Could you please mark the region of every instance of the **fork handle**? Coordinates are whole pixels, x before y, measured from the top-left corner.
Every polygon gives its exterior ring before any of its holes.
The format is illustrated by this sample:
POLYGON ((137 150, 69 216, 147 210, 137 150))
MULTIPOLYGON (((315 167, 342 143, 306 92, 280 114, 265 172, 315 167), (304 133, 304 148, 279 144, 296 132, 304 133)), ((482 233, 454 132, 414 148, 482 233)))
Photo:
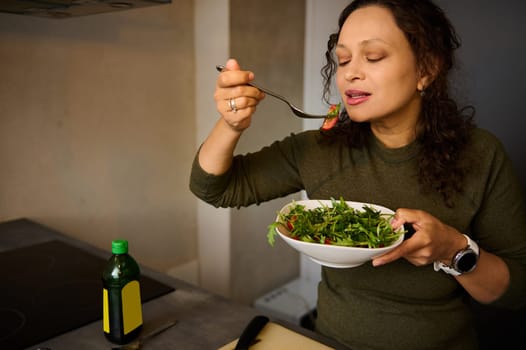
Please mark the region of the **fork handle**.
MULTIPOLYGON (((291 104, 285 97, 278 94, 274 92, 260 86, 254 83, 248 83, 247 85, 254 87, 258 89, 267 94, 279 99, 289 105, 291 105, 291 104)), ((220 72, 223 72, 226 67, 223 65, 216 65, 216 70, 220 72)))

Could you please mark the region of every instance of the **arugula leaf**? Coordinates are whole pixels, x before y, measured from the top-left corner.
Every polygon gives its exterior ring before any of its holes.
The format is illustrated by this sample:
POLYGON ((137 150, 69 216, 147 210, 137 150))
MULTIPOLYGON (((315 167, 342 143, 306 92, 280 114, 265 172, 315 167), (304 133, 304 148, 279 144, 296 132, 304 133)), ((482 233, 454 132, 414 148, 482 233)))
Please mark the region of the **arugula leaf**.
POLYGON ((304 241, 314 243, 356 247, 377 248, 392 245, 404 231, 394 231, 390 224, 391 215, 384 214, 370 206, 364 205, 362 210, 357 210, 349 206, 342 198, 338 201, 331 197, 331 206, 325 205, 307 210, 303 205, 293 204, 287 214, 278 213, 278 220, 268 226, 267 240, 272 247, 275 243, 276 228, 281 225, 288 229, 290 237, 304 241))

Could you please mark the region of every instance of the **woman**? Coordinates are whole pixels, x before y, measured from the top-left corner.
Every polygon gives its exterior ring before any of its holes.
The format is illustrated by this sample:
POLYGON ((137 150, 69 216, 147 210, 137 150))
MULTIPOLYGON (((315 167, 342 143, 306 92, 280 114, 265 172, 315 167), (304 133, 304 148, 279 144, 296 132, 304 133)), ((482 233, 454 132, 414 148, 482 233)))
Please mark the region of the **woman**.
POLYGON ((341 12, 338 32, 330 37, 324 71, 326 93, 334 76, 344 108, 337 125, 329 131, 315 130, 293 135, 251 154, 233 156, 236 145, 265 94, 247 84, 254 78, 253 73, 241 70, 236 60, 229 60, 217 81, 215 100, 221 117, 200 149, 193 166, 190 187, 197 196, 216 206, 246 206, 304 190, 311 199, 343 198, 349 200, 374 203, 397 209, 392 226, 412 225, 415 233, 397 248, 367 264, 351 269, 323 268, 319 287, 316 328, 319 332, 355 349, 477 349, 476 337, 466 299, 467 295, 481 303, 510 307, 523 307, 526 303, 526 210, 519 182, 500 142, 488 132, 477 128, 449 96, 447 76, 453 65, 453 51, 459 46, 456 34, 442 11, 429 0, 356 0, 341 12))

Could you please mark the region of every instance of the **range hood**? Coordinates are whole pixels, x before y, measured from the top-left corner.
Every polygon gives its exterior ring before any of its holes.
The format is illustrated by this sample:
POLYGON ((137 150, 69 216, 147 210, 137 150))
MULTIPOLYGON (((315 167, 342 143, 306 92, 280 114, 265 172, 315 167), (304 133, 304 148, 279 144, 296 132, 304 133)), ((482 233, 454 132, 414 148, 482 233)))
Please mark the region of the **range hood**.
POLYGON ((171 3, 171 0, 0 0, 0 13, 5 13, 53 18, 65 18, 97 14, 124 10, 129 9, 158 5, 171 3))

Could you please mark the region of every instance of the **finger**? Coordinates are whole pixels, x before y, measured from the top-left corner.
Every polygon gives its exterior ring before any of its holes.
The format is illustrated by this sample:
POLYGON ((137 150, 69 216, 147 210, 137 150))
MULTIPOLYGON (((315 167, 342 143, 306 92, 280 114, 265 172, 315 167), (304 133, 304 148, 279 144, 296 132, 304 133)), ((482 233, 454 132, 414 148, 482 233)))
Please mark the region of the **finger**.
POLYGON ((238 111, 236 114, 232 112, 225 115, 224 119, 231 128, 236 131, 242 131, 248 128, 251 124, 252 117, 251 117, 255 110, 255 106, 238 111))
POLYGON ((219 74, 217 78, 216 84, 217 88, 231 88, 246 85, 250 83, 251 79, 252 73, 247 71, 241 71, 226 71, 219 74))
POLYGON ((254 79, 254 73, 248 71, 242 70, 236 60, 230 59, 225 66, 225 68, 219 75, 217 79, 217 87, 229 87, 239 85, 245 85, 254 79))
POLYGON ((396 212, 392 221, 391 220, 391 225, 394 230, 399 230, 397 229, 403 228, 405 232, 404 235, 404 240, 411 238, 421 226, 422 212, 414 210, 402 208, 399 208, 396 212))
POLYGON ((243 98, 254 99, 254 103, 257 103, 265 97, 265 94, 258 89, 252 86, 248 85, 240 85, 234 87, 221 89, 218 93, 218 98, 222 99, 226 99, 237 98, 235 99, 243 98))
POLYGON ((238 86, 246 85, 250 83, 254 78, 254 74, 250 71, 245 71, 240 69, 237 63, 230 66, 236 69, 227 69, 223 71, 219 74, 217 80, 217 84, 216 82, 218 88, 228 88, 238 86))
POLYGON ((235 70, 239 70, 241 69, 239 64, 236 59, 230 58, 232 59, 228 59, 225 65, 226 69, 227 70, 231 71, 235 70))
POLYGON ((218 108, 219 112, 225 111, 226 112, 232 112, 236 113, 238 111, 253 107, 256 107, 259 102, 259 99, 245 96, 230 98, 219 101, 219 106, 225 108, 218 108))
POLYGON ((250 103, 244 102, 245 98, 240 97, 236 98, 216 98, 216 110, 224 117, 232 113, 235 114, 241 110, 245 110, 249 107, 255 106, 255 103, 250 103))
POLYGON ((232 98, 228 100, 229 112, 237 113, 238 109, 238 106, 236 102, 236 98, 232 98))
POLYGON ((398 246, 392 250, 386 253, 376 257, 373 259, 372 263, 375 267, 387 264, 396 260, 402 257, 408 253, 413 249, 410 241, 404 241, 398 246))
POLYGON ((419 210, 403 208, 398 208, 395 213, 393 219, 391 222, 392 228, 397 229, 407 223, 411 224, 416 225, 421 221, 424 216, 424 212, 419 210))
POLYGON ((223 110, 223 106, 227 108, 223 111, 229 111, 232 110, 232 105, 236 106, 238 110, 249 107, 257 106, 261 100, 265 99, 265 94, 260 92, 258 89, 250 86, 238 86, 238 87, 227 89, 218 89, 215 94, 214 98, 218 107, 219 112, 223 110))
POLYGON ((233 99, 235 104, 236 105, 238 110, 240 109, 244 109, 250 107, 256 106, 259 102, 259 99, 253 97, 245 96, 241 96, 233 99))

